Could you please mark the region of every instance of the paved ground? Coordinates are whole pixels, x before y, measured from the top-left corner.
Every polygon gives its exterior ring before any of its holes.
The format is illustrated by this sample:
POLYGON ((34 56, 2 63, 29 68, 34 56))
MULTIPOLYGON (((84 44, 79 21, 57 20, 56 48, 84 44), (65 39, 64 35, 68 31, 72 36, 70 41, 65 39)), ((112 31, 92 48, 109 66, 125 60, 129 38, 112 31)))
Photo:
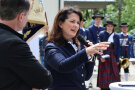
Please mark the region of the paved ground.
MULTIPOLYGON (((94 68, 94 72, 92 77, 92 81, 91 79, 93 86, 94 87, 87 90, 100 90, 97 86, 96 88, 97 78, 98 64, 98 60, 96 60, 96 64, 94 68)), ((130 64, 129 70, 130 72, 129 77, 129 81, 135 81, 135 65, 130 64)), ((121 70, 121 81, 125 81, 124 76, 124 72, 122 68, 121 70)), ((88 82, 90 81, 86 82, 86 85, 88 85, 88 82)))

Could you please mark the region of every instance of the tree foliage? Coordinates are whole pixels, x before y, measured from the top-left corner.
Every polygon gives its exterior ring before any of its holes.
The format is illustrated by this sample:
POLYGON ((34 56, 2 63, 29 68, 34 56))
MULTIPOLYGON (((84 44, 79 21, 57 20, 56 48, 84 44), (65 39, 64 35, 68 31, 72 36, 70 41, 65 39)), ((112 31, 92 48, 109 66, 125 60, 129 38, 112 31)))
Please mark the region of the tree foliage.
POLYGON ((135 9, 134 11, 135 7, 135 3, 134 5, 135 1, 135 0, 123 0, 122 11, 122 22, 127 22, 129 25, 129 30, 131 30, 135 28, 135 9))
MULTIPOLYGON (((135 32, 135 9, 134 11, 135 7, 135 0, 122 0, 122 4, 121 15, 121 23, 123 22, 127 22, 129 24, 129 28, 129 32, 133 32, 134 31, 130 31, 130 30, 134 30, 135 32)), ((116 3, 110 4, 111 5, 107 5, 106 10, 106 20, 113 20, 117 25, 116 29, 118 29, 119 13, 119 4, 120 0, 116 0, 116 3)), ((86 21, 84 26, 87 28, 91 23, 91 19, 92 21, 91 16, 92 16, 94 11, 92 10, 81 10, 83 11, 83 15, 85 19, 86 17, 86 21), (89 17, 87 14, 86 16, 86 11, 88 11, 89 17)), ((103 9, 99 9, 99 13, 104 13, 104 10, 103 9)), ((118 33, 118 30, 117 31, 118 33)))

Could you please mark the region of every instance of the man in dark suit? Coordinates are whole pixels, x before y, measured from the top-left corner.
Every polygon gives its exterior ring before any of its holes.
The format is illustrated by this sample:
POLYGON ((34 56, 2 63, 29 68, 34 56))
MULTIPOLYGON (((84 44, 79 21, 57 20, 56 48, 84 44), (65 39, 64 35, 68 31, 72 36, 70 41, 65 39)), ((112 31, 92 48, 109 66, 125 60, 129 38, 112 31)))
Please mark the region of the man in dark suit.
MULTIPOLYGON (((93 44, 96 44, 99 43, 99 34, 101 31, 105 30, 105 27, 102 26, 100 25, 102 20, 105 18, 100 14, 99 13, 96 14, 92 17, 93 20, 90 26, 88 27, 87 38, 89 41, 92 42, 93 44)), ((92 87, 92 83, 89 84, 89 87, 91 88, 92 87)), ((97 55, 95 55, 95 58, 97 55)), ((91 78, 91 79, 93 79, 91 78)), ((92 81, 92 80, 91 80, 92 81)))
POLYGON ((23 36, 17 32, 20 30, 22 30, 27 21, 27 17, 28 15, 31 2, 28 0, 0 0, 0 90, 28 90, 43 89, 48 88, 52 81, 52 78, 50 72, 41 66, 39 62, 35 58, 32 54, 28 45, 24 40, 23 42, 23 36))

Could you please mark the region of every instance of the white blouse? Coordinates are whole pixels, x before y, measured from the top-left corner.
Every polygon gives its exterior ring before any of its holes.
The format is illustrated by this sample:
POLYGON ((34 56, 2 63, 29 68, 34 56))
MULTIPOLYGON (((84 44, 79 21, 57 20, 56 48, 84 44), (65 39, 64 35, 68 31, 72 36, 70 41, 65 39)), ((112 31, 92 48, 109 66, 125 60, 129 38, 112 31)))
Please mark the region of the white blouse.
MULTIPOLYGON (((76 44, 73 44, 73 40, 67 42, 70 44, 71 44, 71 45, 74 49, 76 53, 78 52, 78 48, 77 48, 76 44)), ((91 61, 93 57, 91 54, 89 57, 88 55, 88 60, 91 61)))

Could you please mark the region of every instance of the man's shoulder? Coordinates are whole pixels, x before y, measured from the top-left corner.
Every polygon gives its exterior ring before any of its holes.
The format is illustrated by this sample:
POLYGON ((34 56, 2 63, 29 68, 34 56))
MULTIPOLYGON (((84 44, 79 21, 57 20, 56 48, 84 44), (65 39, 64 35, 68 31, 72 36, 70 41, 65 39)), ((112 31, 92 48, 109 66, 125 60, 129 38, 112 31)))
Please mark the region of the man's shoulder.
POLYGON ((129 34, 127 35, 132 38, 133 38, 133 35, 129 34))
POLYGON ((108 33, 104 30, 103 30, 98 33, 100 34, 106 34, 108 33))
POLYGON ((22 39, 15 35, 11 33, 6 31, 2 31, 1 33, 0 31, 0 42, 1 40, 0 46, 1 52, 0 53, 2 53, 10 56, 11 52, 12 50, 13 52, 13 49, 23 48, 23 46, 26 47, 27 46, 26 42, 22 40, 22 39))
POLYGON ((24 43, 26 42, 21 39, 21 38, 14 34, 8 31, 1 29, 0 30, 1 30, 0 34, 0 38, 1 44, 7 44, 8 46, 13 44, 16 43, 20 42, 24 43))
POLYGON ((1 29, 0 27, 1 34, 0 32, 0 37, 2 38, 6 38, 4 39, 9 38, 11 38, 22 39, 20 38, 16 35, 9 31, 5 29, 1 29))
POLYGON ((114 33, 114 37, 120 38, 119 35, 119 33, 114 33))
POLYGON ((117 33, 118 36, 121 37, 124 35, 121 33, 117 33))
POLYGON ((91 25, 87 28, 90 29, 91 29, 95 27, 94 25, 91 25))
POLYGON ((103 30, 105 30, 105 27, 101 26, 99 27, 103 30))

